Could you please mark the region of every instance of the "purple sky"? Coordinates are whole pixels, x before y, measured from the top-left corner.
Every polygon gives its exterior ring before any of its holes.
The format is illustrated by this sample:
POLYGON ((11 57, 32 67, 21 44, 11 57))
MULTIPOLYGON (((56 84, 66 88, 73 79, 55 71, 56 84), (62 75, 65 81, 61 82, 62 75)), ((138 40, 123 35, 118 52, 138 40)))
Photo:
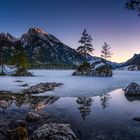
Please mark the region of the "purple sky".
POLYGON ((87 28, 88 33, 92 35, 95 51, 93 55, 100 56, 100 51, 102 46, 104 42, 106 42, 111 45, 113 54, 114 54, 111 59, 113 61, 122 62, 133 56, 134 53, 139 53, 140 43, 140 18, 134 13, 124 8, 125 0, 0 0, 0 32, 8 32, 17 37, 19 37, 24 33, 31 27, 39 27, 43 29, 47 32, 54 35, 58 38, 63 42, 71 47, 75 48, 79 45, 78 41, 84 28, 87 28))

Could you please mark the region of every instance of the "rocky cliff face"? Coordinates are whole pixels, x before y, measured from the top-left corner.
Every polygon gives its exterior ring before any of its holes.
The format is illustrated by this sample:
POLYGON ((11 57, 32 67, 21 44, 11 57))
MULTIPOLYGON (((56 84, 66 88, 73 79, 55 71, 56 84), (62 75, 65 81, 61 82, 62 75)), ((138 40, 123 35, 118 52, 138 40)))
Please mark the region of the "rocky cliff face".
POLYGON ((35 63, 39 64, 46 63, 56 63, 73 64, 73 65, 81 63, 84 59, 82 55, 80 54, 75 50, 71 48, 63 43, 58 39, 52 35, 47 33, 44 31, 38 28, 30 28, 27 33, 23 34, 20 39, 17 39, 15 38, 11 35, 7 33, 8 34, 1 33, 0 36, 0 48, 4 50, 4 53, 7 58, 11 56, 15 45, 22 45, 20 46, 24 47, 25 51, 26 52, 30 63, 35 63))

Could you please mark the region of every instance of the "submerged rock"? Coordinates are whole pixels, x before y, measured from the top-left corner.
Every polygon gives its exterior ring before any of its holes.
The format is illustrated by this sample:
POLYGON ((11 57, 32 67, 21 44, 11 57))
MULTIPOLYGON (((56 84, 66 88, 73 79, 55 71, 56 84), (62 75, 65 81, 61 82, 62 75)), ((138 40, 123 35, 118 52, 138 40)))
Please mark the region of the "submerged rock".
POLYGON ((97 62, 91 63, 86 62, 79 66, 77 70, 73 73, 73 75, 77 75, 90 76, 102 76, 100 77, 108 76, 112 76, 112 72, 111 68, 108 64, 98 61, 97 62))
POLYGON ((54 88, 59 86, 63 84, 62 83, 58 83, 52 82, 54 83, 40 83, 36 85, 30 87, 24 90, 23 91, 24 94, 32 94, 43 93, 44 92, 53 90, 54 88))
POLYGON ((17 127, 14 129, 12 129, 7 131, 7 135, 9 140, 28 140, 28 131, 25 124, 21 124, 21 125, 17 127))
POLYGON ((33 76, 33 74, 26 69, 22 68, 17 69, 16 72, 11 76, 33 76))
POLYGON ((30 85, 27 84, 23 84, 19 86, 25 87, 30 85))
POLYGON ((18 80, 14 81, 17 82, 22 82, 24 81, 18 80))
POLYGON ((132 119, 135 121, 139 121, 140 123, 140 117, 136 117, 132 119))
POLYGON ((33 112, 29 112, 26 116, 26 120, 29 122, 35 122, 39 120, 40 119, 40 115, 37 114, 33 112))
POLYGON ((126 96, 140 96, 140 85, 134 82, 131 82, 124 90, 126 96))
POLYGON ((71 129, 69 124, 62 124, 52 123, 48 123, 50 124, 46 124, 41 127, 40 127, 35 131, 34 132, 33 136, 34 140, 46 140, 44 139, 53 140, 78 140, 76 136, 72 130, 71 129))

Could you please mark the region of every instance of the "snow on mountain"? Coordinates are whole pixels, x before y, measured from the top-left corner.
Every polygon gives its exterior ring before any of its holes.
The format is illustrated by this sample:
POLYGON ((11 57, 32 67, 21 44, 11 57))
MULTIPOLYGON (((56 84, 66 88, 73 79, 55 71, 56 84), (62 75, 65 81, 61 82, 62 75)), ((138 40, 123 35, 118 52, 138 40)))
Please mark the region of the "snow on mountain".
POLYGON ((36 63, 40 62, 41 63, 54 62, 58 63, 73 64, 77 64, 81 63, 84 59, 82 55, 80 54, 75 50, 64 44, 58 39, 52 35, 45 32, 38 28, 30 28, 27 33, 26 33, 20 38, 22 46, 24 46, 25 49, 29 57, 31 62, 36 63))
POLYGON ((63 43, 58 39, 54 36, 46 32, 39 28, 30 28, 27 33, 24 34, 18 39, 14 37, 8 33, 1 33, 0 36, 0 40, 1 46, 7 59, 11 57, 9 56, 12 56, 13 49, 14 49, 16 45, 20 45, 20 46, 24 47, 26 54, 27 52, 28 59, 31 64, 53 63, 64 64, 68 64, 73 65, 82 63, 84 61, 84 57, 75 50, 71 48, 63 43))

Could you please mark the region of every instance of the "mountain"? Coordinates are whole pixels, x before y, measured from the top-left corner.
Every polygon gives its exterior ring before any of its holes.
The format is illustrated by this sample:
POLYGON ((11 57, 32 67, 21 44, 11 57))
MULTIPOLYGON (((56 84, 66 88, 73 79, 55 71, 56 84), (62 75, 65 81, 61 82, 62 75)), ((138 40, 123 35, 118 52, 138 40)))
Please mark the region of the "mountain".
MULTIPOLYGON (((83 62, 86 59, 76 50, 71 48, 60 41, 59 39, 52 35, 44 31, 39 28, 30 28, 28 31, 19 38, 18 39, 14 37, 8 33, 0 33, 0 50, 0 55, 3 55, 5 59, 4 59, 6 64, 11 58, 14 52, 15 46, 19 45, 23 47, 27 55, 30 64, 55 64, 62 64, 73 65, 77 65, 83 62), (4 53, 2 54, 1 53, 2 51, 4 53)), ((89 55, 89 60, 105 62, 109 64, 112 68, 117 68, 121 66, 122 64, 105 60, 99 57, 97 57, 89 55)))
POLYGON ((42 30, 38 28, 30 28, 27 33, 24 34, 20 37, 22 38, 17 39, 8 33, 7 34, 1 33, 0 36, 0 45, 2 46, 1 49, 7 48, 6 49, 8 50, 8 54, 5 55, 7 56, 11 56, 11 53, 15 46, 16 45, 20 45, 24 48, 26 53, 27 53, 28 59, 31 64, 53 63, 59 63, 75 65, 80 63, 84 61, 84 57, 75 50, 71 48, 63 43, 53 35, 49 34, 42 30))
POLYGON ((128 71, 140 70, 140 54, 134 54, 134 56, 122 64, 119 68, 121 70, 130 70, 128 71))
POLYGON ((122 66, 122 67, 130 65, 140 65, 140 54, 134 54, 134 56, 130 59, 125 62, 122 66))

